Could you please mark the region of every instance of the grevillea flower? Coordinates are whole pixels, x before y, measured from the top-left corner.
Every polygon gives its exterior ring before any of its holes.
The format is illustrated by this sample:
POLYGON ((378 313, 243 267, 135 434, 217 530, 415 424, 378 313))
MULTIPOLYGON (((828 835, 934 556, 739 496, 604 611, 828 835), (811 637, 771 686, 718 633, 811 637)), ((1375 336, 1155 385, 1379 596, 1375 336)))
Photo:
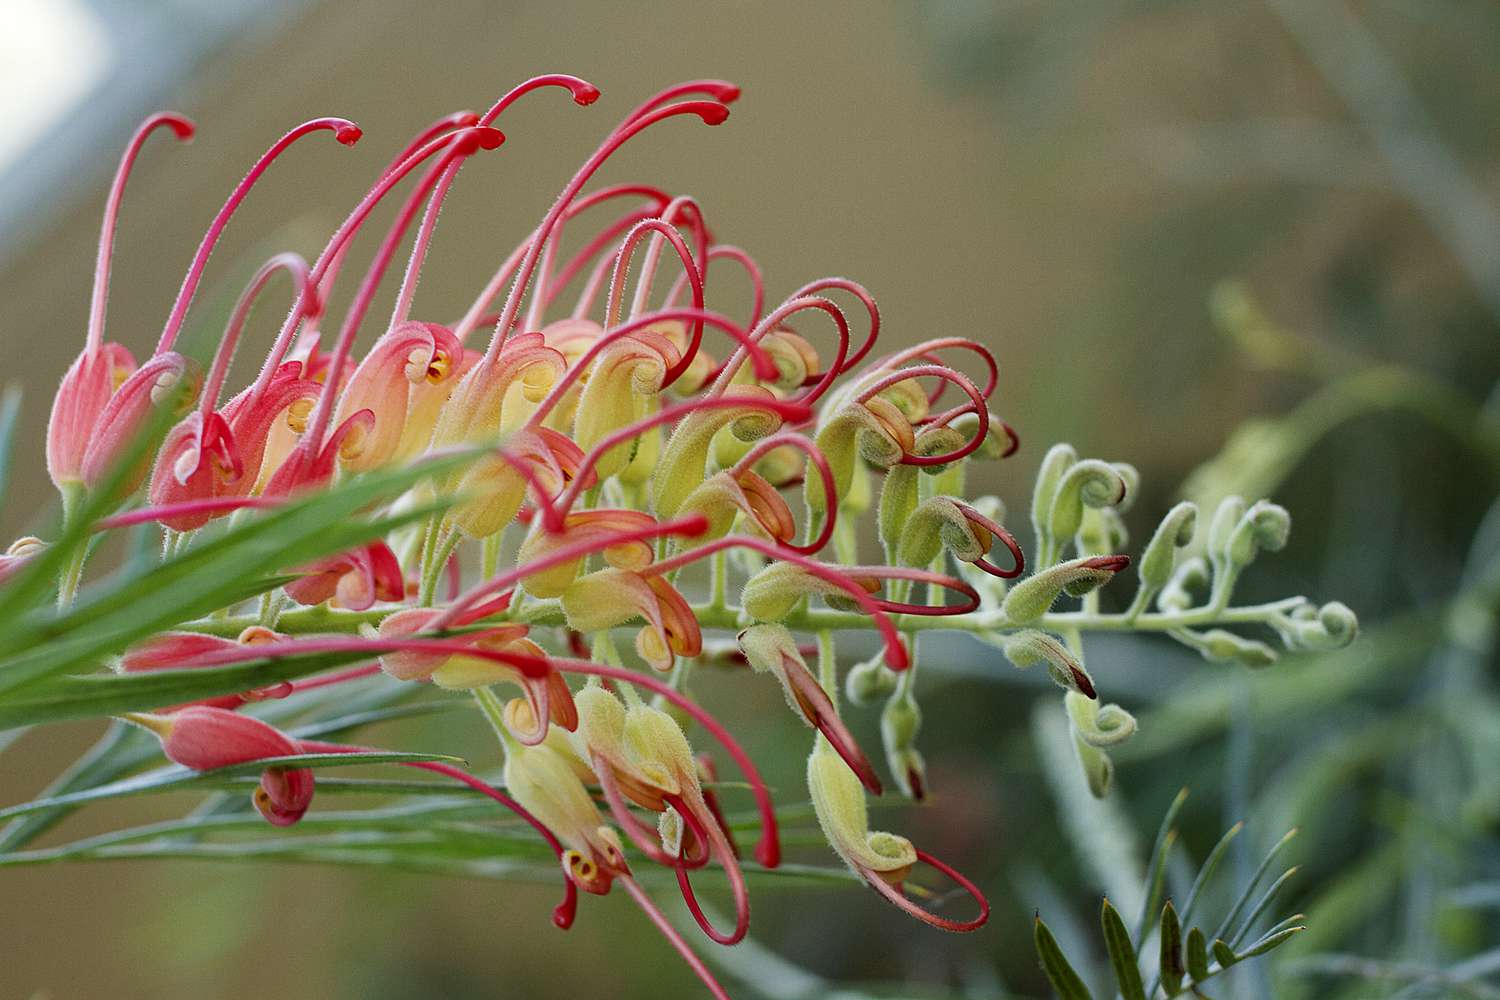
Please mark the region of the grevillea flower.
MULTIPOLYGON (((244 288, 202 378, 173 346, 217 239, 257 179, 293 141, 322 130, 351 145, 360 132, 345 119, 313 119, 272 145, 210 223, 157 345, 141 364, 102 334, 114 226, 125 181, 147 135, 161 127, 192 134, 179 116, 149 118, 128 146, 107 202, 88 338, 57 394, 48 436, 48 470, 69 502, 107 480, 160 403, 172 403, 179 419, 148 458, 145 503, 99 520, 96 532, 157 520, 188 561, 258 513, 406 467, 406 494, 367 500, 350 522, 399 525, 344 552, 297 548, 249 604, 140 639, 117 653, 123 674, 247 665, 282 682, 126 716, 158 734, 167 758, 197 770, 358 747, 290 736, 256 717, 251 703, 364 679, 394 703, 428 685, 473 697, 499 738, 505 789, 435 760, 405 762, 463 783, 526 820, 558 855, 567 894, 552 920, 570 926, 579 895, 623 887, 718 997, 723 989, 633 876, 633 866, 664 866, 708 939, 730 945, 748 933, 750 896, 720 804, 742 790, 716 783, 711 744, 752 795, 761 826, 753 856, 765 868, 781 863, 780 831, 769 785, 728 727, 687 692, 711 680, 700 662, 743 662, 776 680, 792 713, 812 730, 806 784, 820 827, 836 856, 895 905, 935 928, 963 931, 983 924, 989 906, 973 884, 899 835, 870 831, 865 796, 894 784, 913 798, 924 794, 915 635, 935 618, 984 624, 1018 664, 1042 662, 1070 693, 1090 747, 1123 731, 1076 654, 1050 632, 1052 604, 1109 582, 1129 561, 1110 552, 1134 470, 1056 450, 1045 461, 1035 526, 1044 543, 1026 580, 1027 562, 996 499, 965 499, 968 462, 1009 456, 1019 441, 992 407, 1000 370, 990 349, 966 337, 941 337, 878 356, 881 315, 868 289, 846 278, 819 278, 775 300, 752 253, 720 239, 696 199, 641 182, 584 190, 620 147, 678 118, 720 125, 739 89, 721 80, 692 80, 654 95, 615 124, 471 302, 426 320, 415 295, 443 202, 461 168, 505 140, 495 123, 524 94, 560 89, 587 107, 600 93, 578 77, 548 73, 509 90, 484 113, 449 113, 408 141, 374 178, 311 263, 289 252, 271 257, 244 288), (843 691, 832 631, 863 628, 879 634, 881 652, 844 675, 859 704, 881 695, 884 756, 871 762, 840 713, 843 691), (253 308, 284 273, 293 301, 249 384, 231 385, 253 308), (958 920, 920 906, 934 872, 976 897, 978 916, 958 920), (733 902, 732 925, 714 926, 698 903, 694 883, 723 871, 733 902), (356 235, 388 199, 394 214, 363 271, 352 266, 356 235), (713 305, 723 273, 750 286, 752 307, 731 317, 713 305), (401 275, 390 319, 362 334, 387 274, 401 275), (875 507, 884 561, 862 558, 858 518, 875 507), (326 314, 346 262, 357 282, 341 315, 326 314), (352 662, 309 677, 302 657, 352 662), (392 266, 411 233, 405 270, 392 266)), ((1238 567, 1285 536, 1277 507, 1239 505, 1222 516, 1214 564, 1238 567)), ((261 773, 254 806, 273 824, 295 823, 312 802, 312 772, 270 764, 261 773)), ((1151 556, 1147 596, 1192 585, 1174 566, 1181 525, 1151 556)), ((1283 623, 1287 633, 1332 639, 1353 633, 1350 616, 1333 607, 1283 623)), ((0 557, 0 583, 34 559, 45 543, 25 538, 0 557)), ((1217 651, 1230 640, 1208 631, 1196 640, 1217 651)), ((118 500, 138 485, 127 473, 118 500)))

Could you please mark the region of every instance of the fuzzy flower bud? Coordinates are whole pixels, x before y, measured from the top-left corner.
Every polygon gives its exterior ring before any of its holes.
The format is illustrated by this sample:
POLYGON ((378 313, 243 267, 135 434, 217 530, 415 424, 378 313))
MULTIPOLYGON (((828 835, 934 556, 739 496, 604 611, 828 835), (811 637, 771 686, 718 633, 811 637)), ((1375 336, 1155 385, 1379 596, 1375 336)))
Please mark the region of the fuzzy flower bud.
POLYGON ((1023 630, 1003 638, 1002 647, 1005 656, 1018 668, 1025 668, 1038 663, 1045 664, 1052 679, 1067 691, 1080 693, 1090 699, 1097 697, 1092 680, 1080 661, 1056 638, 1046 633, 1034 630, 1023 630))
POLYGON ((818 730, 864 785, 876 794, 880 794, 881 786, 872 766, 841 719, 831 698, 806 665, 793 634, 780 624, 760 624, 741 631, 737 643, 756 673, 770 673, 779 680, 789 707, 809 725, 818 730))
POLYGON ((1177 550, 1189 544, 1195 532, 1198 510, 1197 506, 1189 501, 1183 501, 1172 508, 1163 518, 1139 559, 1138 568, 1142 586, 1154 592, 1167 584, 1176 566, 1177 550))
POLYGON ((1129 565, 1129 558, 1123 555, 1090 557, 1062 563, 1037 573, 1012 588, 1007 594, 1002 606, 1004 614, 1013 623, 1024 624, 1036 621, 1046 613, 1061 594, 1077 597, 1104 585, 1129 565))
POLYGON ((880 722, 882 742, 889 768, 901 792, 909 798, 920 801, 925 797, 926 781, 925 759, 915 745, 922 721, 921 711, 908 686, 892 695, 883 709, 880 722))

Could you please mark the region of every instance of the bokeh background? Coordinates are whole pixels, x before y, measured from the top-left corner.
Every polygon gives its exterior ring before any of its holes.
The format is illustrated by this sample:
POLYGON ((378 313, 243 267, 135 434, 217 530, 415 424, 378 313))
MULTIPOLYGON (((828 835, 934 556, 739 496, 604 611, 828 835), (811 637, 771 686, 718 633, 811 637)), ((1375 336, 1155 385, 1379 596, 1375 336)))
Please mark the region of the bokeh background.
MULTIPOLYGON (((624 3, 377 0, 7 0, 0 8, 0 345, 4 381, 24 387, 21 429, 0 514, 0 539, 40 526, 51 495, 41 449, 51 391, 82 342, 99 211, 119 147, 146 112, 171 107, 200 125, 190 147, 152 142, 132 178, 118 241, 108 334, 143 352, 153 343, 202 228, 243 169, 287 126, 321 114, 350 116, 366 130, 356 150, 313 139, 279 162, 240 212, 214 259, 195 320, 214 323, 251 269, 273 249, 313 253, 388 155, 441 112, 486 105, 512 83, 541 71, 577 72, 605 91, 590 110, 541 94, 506 114, 506 148, 469 165, 449 201, 416 303, 418 316, 452 320, 617 117, 661 85, 701 75, 733 79, 746 91, 723 128, 660 128, 615 157, 600 181, 646 180, 697 196, 717 233, 757 254, 773 296, 827 273, 857 277, 879 298, 893 345, 953 332, 984 340, 1003 360, 998 409, 1021 433, 1024 449, 979 482, 1023 513, 1031 474, 1051 442, 1139 466, 1145 484, 1131 518, 1139 539, 1177 496, 1264 490, 1294 511, 1294 544, 1246 581, 1248 596, 1339 597, 1360 612, 1367 635, 1351 652, 1256 672, 1197 661, 1166 641, 1102 639, 1090 646, 1090 670, 1143 724, 1106 806, 1079 801, 1048 768, 1049 685, 974 642, 936 646, 922 686, 933 800, 918 809, 882 805, 878 817, 979 878, 997 907, 985 931, 958 939, 919 929, 865 893, 765 886, 755 899, 755 941, 777 955, 735 959, 756 981, 741 994, 809 998, 857 982, 884 996, 1045 996, 1029 938, 1035 909, 1083 956, 1100 951, 1092 920, 1100 893, 1119 894, 1099 851, 1139 855, 1178 786, 1192 785, 1184 841, 1200 859, 1229 821, 1252 820, 1239 868, 1294 822, 1307 826, 1293 853, 1305 867, 1287 903, 1310 914, 1313 928, 1275 967, 1235 975, 1221 995, 1479 996, 1498 954, 1500 713, 1494 706, 1497 527, 1484 519, 1500 475, 1500 430, 1492 400, 1500 360, 1500 7, 1472 0, 1027 2, 624 3), (1329 952, 1440 971, 1442 976, 1330 975, 1329 952)), ((566 936, 547 923, 554 888, 272 865, 110 864, 0 870, 0 997, 423 998, 697 995, 690 976, 622 898, 590 899, 566 936)), ((709 700, 726 708, 770 774, 795 797, 807 737, 764 686, 730 681, 709 700)), ((25 736, 0 754, 0 805, 28 797, 97 734, 76 725, 25 736)), ((478 723, 448 721, 389 734, 486 752, 478 723)), ((161 808, 132 804, 75 819, 57 835, 79 836, 161 808)), ((716 293, 730 312, 745 294, 728 279, 716 293)), ((858 733, 876 740, 871 712, 854 715, 858 733)))

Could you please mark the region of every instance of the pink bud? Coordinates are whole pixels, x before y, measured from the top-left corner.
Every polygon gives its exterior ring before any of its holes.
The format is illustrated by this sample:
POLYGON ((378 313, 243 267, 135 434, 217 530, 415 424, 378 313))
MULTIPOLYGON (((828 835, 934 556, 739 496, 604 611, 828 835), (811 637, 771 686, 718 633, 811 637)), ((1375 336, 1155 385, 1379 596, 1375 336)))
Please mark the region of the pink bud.
MULTIPOLYGON (((163 752, 169 760, 195 770, 209 770, 257 760, 298 754, 302 750, 293 739, 265 722, 221 708, 206 706, 193 706, 168 716, 145 717, 139 720, 154 730, 161 740, 163 752)), ((294 824, 306 811, 314 793, 314 775, 307 769, 267 768, 254 795, 255 808, 272 824, 282 826, 294 824)))
POLYGON ((94 435, 98 419, 118 387, 136 370, 136 364, 129 351, 113 342, 101 344, 97 350, 85 349, 75 360, 64 377, 54 400, 47 433, 46 456, 48 475, 59 488, 66 482, 77 482, 83 479, 84 456, 94 435))

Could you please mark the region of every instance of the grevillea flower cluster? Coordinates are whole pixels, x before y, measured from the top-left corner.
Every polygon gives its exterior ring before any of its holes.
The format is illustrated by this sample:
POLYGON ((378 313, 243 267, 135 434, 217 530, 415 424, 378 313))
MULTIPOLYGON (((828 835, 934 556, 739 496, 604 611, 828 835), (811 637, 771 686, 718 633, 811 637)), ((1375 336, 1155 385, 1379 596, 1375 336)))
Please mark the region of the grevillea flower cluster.
MULTIPOLYGON (((964 498, 967 467, 1015 454, 1020 439, 992 408, 1001 370, 984 337, 947 335, 884 353, 880 313, 869 291, 848 278, 815 279, 769 305, 755 257, 717 235, 695 199, 640 182, 585 189, 617 149, 678 120, 721 125, 740 91, 726 81, 692 80, 658 93, 619 120, 456 322, 414 317, 415 292, 445 197, 468 160, 500 147, 505 109, 534 90, 560 89, 586 107, 600 92, 579 77, 547 74, 519 84, 483 114, 448 114, 415 137, 384 167, 311 263, 293 252, 274 255, 250 278, 211 354, 199 360, 178 343, 216 243, 261 176, 296 144, 325 132, 352 147, 362 132, 345 118, 314 118, 272 143, 212 218, 152 353, 141 362, 103 331, 115 226, 131 166, 153 132, 189 139, 193 124, 173 113, 148 118, 127 145, 106 204, 86 341, 55 396, 46 461, 69 520, 87 506, 107 511, 96 531, 159 522, 167 562, 215 544, 225 531, 367 474, 406 467, 414 485, 366 515, 393 519, 384 536, 279 572, 215 613, 132 642, 110 662, 117 674, 204 670, 322 653, 370 662, 125 717, 157 735, 169 760, 197 770, 369 749, 292 735, 256 716, 255 704, 382 673, 394 684, 470 693, 504 750, 499 784, 440 761, 409 762, 476 789, 528 822, 558 856, 565 894, 552 919, 564 929, 574 921, 578 890, 603 895, 619 884, 636 900, 717 997, 724 991, 634 877, 646 865, 673 873, 690 914, 711 941, 729 946, 746 937, 750 913, 742 853, 720 804, 719 767, 730 762, 750 789, 760 818, 753 863, 774 869, 783 856, 768 783, 725 725, 689 694, 716 666, 747 666, 781 687, 791 714, 811 728, 805 788, 829 846, 854 874, 896 906, 932 927, 965 932, 985 923, 990 906, 975 883, 900 834, 870 829, 866 797, 884 793, 882 773, 844 724, 842 702, 880 702, 885 771, 906 797, 926 795, 916 683, 922 636, 933 629, 965 630, 1001 647, 1016 665, 1043 664, 1065 692, 1083 768, 1099 795, 1109 786, 1108 747, 1130 736, 1136 721, 1116 704, 1102 704, 1079 639, 1085 629, 1164 631, 1213 659, 1266 664, 1275 650, 1223 626, 1269 625, 1289 647, 1341 644, 1355 632, 1348 609, 1298 599, 1232 608, 1233 583, 1257 552, 1284 544, 1289 519, 1275 504, 1228 501, 1193 552, 1195 510, 1185 504, 1169 512, 1140 560, 1137 596, 1123 613, 1102 613, 1097 590, 1129 567, 1121 513, 1136 491, 1135 470, 1056 447, 1046 455, 1032 501, 1036 550, 1028 561, 995 497, 964 498), (289 286, 292 306, 249 384, 230 388, 253 308, 279 284, 289 286), (336 325, 325 312, 356 236, 385 201, 395 210, 336 325), (734 316, 711 307, 709 274, 725 270, 754 289, 749 312, 734 316), (401 247, 411 246, 392 311, 361 349, 371 307, 401 247), (693 878, 711 866, 726 876, 733 907, 718 924, 698 904, 693 878), (835 632, 874 631, 877 655, 840 672, 835 632), (861 558, 860 517, 874 508, 881 558, 861 558), (931 883, 954 882, 972 902, 968 913, 940 900, 931 883), (586 237, 565 254, 564 230, 586 237)), ((251 798, 268 824, 297 824, 316 797, 313 769, 267 763, 251 798)), ((80 543, 64 562, 57 598, 65 609, 77 598, 90 546, 80 543)), ((13 576, 50 547, 28 537, 2 558, 0 579, 13 576)))

